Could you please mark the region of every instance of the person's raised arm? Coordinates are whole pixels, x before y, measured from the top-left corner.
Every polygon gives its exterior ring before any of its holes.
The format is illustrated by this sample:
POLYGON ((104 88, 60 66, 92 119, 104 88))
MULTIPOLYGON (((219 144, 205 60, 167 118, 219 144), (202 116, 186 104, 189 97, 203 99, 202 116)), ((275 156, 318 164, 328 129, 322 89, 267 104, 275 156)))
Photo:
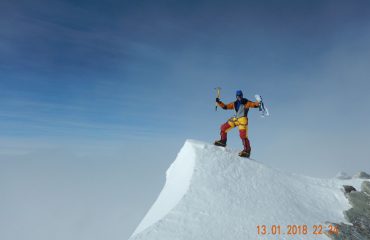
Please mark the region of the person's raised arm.
POLYGON ((234 108, 234 104, 233 102, 231 103, 225 104, 221 101, 220 100, 219 98, 216 98, 216 101, 218 105, 219 106, 224 109, 226 110, 228 109, 232 109, 234 108))
POLYGON ((248 102, 244 104, 245 108, 258 108, 260 106, 260 102, 256 101, 257 102, 247 101, 248 102))

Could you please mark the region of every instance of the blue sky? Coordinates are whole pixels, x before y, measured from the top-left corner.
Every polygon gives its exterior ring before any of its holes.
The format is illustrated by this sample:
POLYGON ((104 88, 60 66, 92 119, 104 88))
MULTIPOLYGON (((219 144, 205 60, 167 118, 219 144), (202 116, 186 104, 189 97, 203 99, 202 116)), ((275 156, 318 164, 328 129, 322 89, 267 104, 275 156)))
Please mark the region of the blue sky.
MULTIPOLYGON (((252 98, 255 93, 262 94, 272 115, 267 119, 260 118, 257 111, 250 111, 249 133, 253 150, 253 157, 273 167, 317 177, 331 177, 339 171, 346 171, 352 174, 360 170, 370 171, 367 149, 370 143, 369 79, 370 75, 370 4, 365 1, 105 1, 0 1, 0 154, 0 189, 7 197, 1 200, 0 210, 7 209, 8 219, 0 216, 0 222, 8 222, 0 232, 1 238, 15 239, 12 223, 21 221, 25 230, 21 234, 39 239, 46 239, 59 230, 62 234, 55 238, 101 239, 108 234, 111 240, 129 236, 154 200, 163 185, 164 173, 186 139, 191 138, 211 142, 219 137, 219 127, 233 112, 214 111, 215 86, 222 86, 221 99, 226 102, 233 101, 235 89, 242 89, 246 97, 252 98), (49 231, 30 234, 31 229, 36 229, 46 218, 50 224, 49 231), (26 192, 33 203, 21 201, 19 192, 26 192), (33 221, 33 211, 41 214, 43 220, 33 221), (69 196, 62 210, 58 208, 67 194, 69 196), (58 222, 50 211, 63 219, 58 222), (72 216, 73 221, 68 225, 66 219, 72 216), (46 203, 55 201, 48 208, 44 207, 46 203), (77 229, 76 222, 83 224, 77 229)), ((229 146, 233 148, 242 148, 238 135, 235 131, 230 134, 229 146)))

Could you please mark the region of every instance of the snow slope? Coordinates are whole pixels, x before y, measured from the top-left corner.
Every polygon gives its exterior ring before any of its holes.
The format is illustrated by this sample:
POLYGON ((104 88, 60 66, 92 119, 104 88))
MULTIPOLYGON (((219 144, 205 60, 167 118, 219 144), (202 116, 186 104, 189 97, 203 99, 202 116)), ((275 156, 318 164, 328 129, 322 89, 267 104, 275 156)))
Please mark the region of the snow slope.
POLYGON ((329 239, 324 234, 314 235, 313 225, 325 225, 326 221, 335 222, 345 222, 343 211, 351 207, 342 191, 342 185, 352 185, 359 190, 362 179, 320 179, 282 172, 266 166, 259 162, 238 157, 235 151, 192 140, 187 140, 176 159, 167 171, 166 178, 166 183, 158 198, 130 238, 130 240, 221 240, 278 239, 329 239), (288 229, 288 225, 307 225, 309 232, 305 235, 299 234, 293 236, 285 234, 288 229), (270 234, 264 235, 257 233, 257 225, 266 225, 270 234), (281 231, 279 235, 271 235, 271 225, 280 225, 281 231))

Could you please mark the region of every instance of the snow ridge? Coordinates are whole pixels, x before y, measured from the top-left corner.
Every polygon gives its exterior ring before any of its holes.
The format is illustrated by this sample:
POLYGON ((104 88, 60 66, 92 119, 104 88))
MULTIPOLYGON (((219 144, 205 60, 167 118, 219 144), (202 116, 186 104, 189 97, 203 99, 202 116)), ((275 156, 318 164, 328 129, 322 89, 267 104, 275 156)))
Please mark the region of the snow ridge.
POLYGON ((196 143, 191 141, 187 141, 179 153, 176 159, 169 168, 166 173, 166 182, 159 196, 149 211, 136 229, 133 235, 135 235, 164 217, 170 210, 176 206, 188 190, 192 176, 194 168, 194 161, 196 156, 194 147, 196 143))
MULTIPOLYGON (((167 171, 165 185, 158 198, 135 231, 129 240, 215 240, 260 239, 272 239, 257 233, 257 225, 282 225, 282 231, 286 231, 285 225, 307 225, 311 233, 304 236, 295 236, 299 239, 329 239, 324 235, 312 235, 312 226, 332 222, 345 222, 343 211, 351 207, 350 206, 342 191, 342 185, 352 185, 358 188, 363 180, 359 179, 321 179, 286 173, 266 166, 258 162, 238 157, 236 151, 219 147, 193 140, 187 140, 173 163, 167 171)), ((293 239, 292 236, 280 234, 278 239, 293 239)))

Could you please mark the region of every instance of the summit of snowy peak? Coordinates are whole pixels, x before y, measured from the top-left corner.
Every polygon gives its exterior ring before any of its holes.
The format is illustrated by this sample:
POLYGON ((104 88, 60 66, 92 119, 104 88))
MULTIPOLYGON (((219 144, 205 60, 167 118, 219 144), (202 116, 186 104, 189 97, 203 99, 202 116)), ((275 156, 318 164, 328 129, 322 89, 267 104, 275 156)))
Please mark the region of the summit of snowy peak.
MULTIPOLYGON (((259 162, 239 157, 237 151, 226 148, 218 147, 211 144, 195 140, 187 140, 166 173, 166 182, 159 196, 129 240, 150 240, 154 239, 167 240, 217 240, 254 239, 263 237, 257 233, 257 226, 264 225, 268 226, 307 225, 313 233, 312 226, 322 224, 328 221, 335 222, 345 222, 343 210, 348 209, 350 206, 342 191, 342 185, 349 184, 359 188, 363 179, 354 179, 344 180, 335 178, 329 179, 319 179, 295 174, 285 173, 267 166, 259 162)), ((304 239, 328 239, 323 235, 307 234, 304 239)), ((278 235, 283 239, 292 239, 287 235, 278 235)), ((284 232, 288 229, 284 228, 284 232)))

